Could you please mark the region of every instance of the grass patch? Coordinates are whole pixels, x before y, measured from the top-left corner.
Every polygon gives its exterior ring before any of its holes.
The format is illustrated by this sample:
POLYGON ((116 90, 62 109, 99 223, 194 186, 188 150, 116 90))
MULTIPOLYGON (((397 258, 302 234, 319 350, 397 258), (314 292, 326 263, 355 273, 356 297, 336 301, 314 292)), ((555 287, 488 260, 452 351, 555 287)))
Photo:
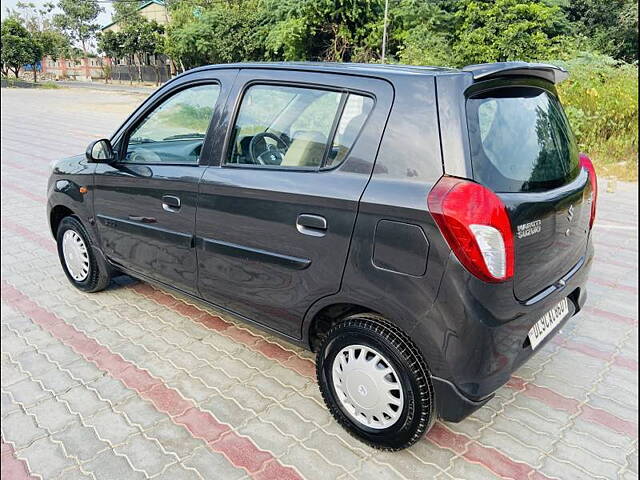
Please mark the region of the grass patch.
POLYGON ((581 150, 593 160, 599 175, 605 177, 610 176, 625 180, 638 181, 638 65, 622 63, 601 55, 586 54, 566 62, 559 62, 570 71, 569 79, 559 85, 558 90, 581 150))

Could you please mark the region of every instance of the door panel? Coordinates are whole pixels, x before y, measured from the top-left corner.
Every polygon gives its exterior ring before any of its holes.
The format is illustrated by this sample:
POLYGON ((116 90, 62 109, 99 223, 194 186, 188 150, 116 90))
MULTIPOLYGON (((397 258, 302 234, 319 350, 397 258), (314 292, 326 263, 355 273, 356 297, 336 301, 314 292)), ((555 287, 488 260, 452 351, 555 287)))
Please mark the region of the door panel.
POLYGON ((109 165, 101 164, 97 166, 95 178, 94 210, 103 251, 111 260, 129 269, 192 293, 197 293, 196 282, 197 270, 194 240, 198 184, 206 168, 209 150, 219 113, 237 71, 215 72, 216 78, 205 77, 203 72, 178 80, 154 94, 117 134, 112 140, 119 153, 119 162, 109 165))
POLYGON ((95 208, 98 227, 104 252, 108 257, 126 267, 165 282, 175 282, 179 286, 194 292, 196 273, 195 256, 191 245, 194 232, 198 182, 206 167, 193 166, 133 165, 99 165, 96 173, 95 208), (164 208, 162 196, 170 195, 179 198, 181 204, 179 210, 169 211, 164 208))
MULTIPOLYGON (((229 98, 225 115, 233 123, 232 106, 238 104, 241 93, 248 82, 296 82, 300 84, 338 87, 338 91, 356 90, 375 97, 375 105, 345 161, 339 167, 329 170, 309 170, 268 166, 220 165, 209 167, 204 174, 200 186, 197 216, 196 241, 199 274, 198 285, 201 297, 295 338, 300 338, 302 318, 312 303, 324 296, 338 292, 360 198, 371 174, 378 146, 393 99, 393 87, 381 80, 314 73, 284 72, 252 69, 241 72, 229 98)), ((224 158, 224 145, 220 144, 215 152, 217 159, 224 158)), ((233 128, 227 128, 225 133, 229 136, 233 128)))

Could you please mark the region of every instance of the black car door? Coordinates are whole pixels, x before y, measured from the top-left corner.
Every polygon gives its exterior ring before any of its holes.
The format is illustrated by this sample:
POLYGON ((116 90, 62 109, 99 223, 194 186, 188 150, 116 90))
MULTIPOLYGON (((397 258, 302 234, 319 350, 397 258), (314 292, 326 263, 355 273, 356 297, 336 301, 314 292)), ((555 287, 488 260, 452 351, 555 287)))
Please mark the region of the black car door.
POLYGON ((361 195, 371 174, 380 139, 393 101, 393 87, 383 80, 321 73, 250 68, 241 70, 229 98, 217 142, 212 150, 212 163, 201 180, 197 214, 196 245, 199 273, 198 286, 201 297, 295 338, 300 338, 302 318, 312 303, 322 297, 338 291, 361 195))
POLYGON ((98 165, 95 176, 94 210, 103 251, 113 261, 130 270, 193 293, 196 291, 196 264, 193 242, 198 183, 206 168, 205 161, 201 161, 211 141, 211 123, 216 121, 215 109, 226 95, 236 72, 227 70, 188 76, 172 83, 151 97, 126 123, 114 137, 113 142, 118 155, 116 163, 98 165))

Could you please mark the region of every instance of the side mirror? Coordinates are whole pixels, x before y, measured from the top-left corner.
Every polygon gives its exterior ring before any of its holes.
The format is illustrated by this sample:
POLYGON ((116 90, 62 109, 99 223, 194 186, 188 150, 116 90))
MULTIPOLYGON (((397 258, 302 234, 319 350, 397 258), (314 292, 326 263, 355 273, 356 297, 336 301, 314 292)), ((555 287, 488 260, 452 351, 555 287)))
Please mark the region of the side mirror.
POLYGON ((94 163, 110 163, 115 159, 115 155, 110 140, 106 139, 100 139, 89 144, 86 151, 86 157, 89 162, 94 163))

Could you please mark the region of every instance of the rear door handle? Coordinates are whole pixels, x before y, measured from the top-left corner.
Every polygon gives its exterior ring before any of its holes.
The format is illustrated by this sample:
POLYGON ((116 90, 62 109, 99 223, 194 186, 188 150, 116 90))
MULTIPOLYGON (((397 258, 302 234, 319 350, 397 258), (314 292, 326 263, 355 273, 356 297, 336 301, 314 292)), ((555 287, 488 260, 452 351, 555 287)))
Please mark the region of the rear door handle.
POLYGON ((181 206, 180 198, 172 195, 164 195, 162 198, 162 206, 165 211, 171 212, 175 212, 179 210, 181 206))
POLYGON ((325 218, 319 215, 307 214, 302 214, 298 216, 296 223, 296 227, 299 233, 312 236, 321 237, 325 235, 327 230, 327 222, 325 218))

